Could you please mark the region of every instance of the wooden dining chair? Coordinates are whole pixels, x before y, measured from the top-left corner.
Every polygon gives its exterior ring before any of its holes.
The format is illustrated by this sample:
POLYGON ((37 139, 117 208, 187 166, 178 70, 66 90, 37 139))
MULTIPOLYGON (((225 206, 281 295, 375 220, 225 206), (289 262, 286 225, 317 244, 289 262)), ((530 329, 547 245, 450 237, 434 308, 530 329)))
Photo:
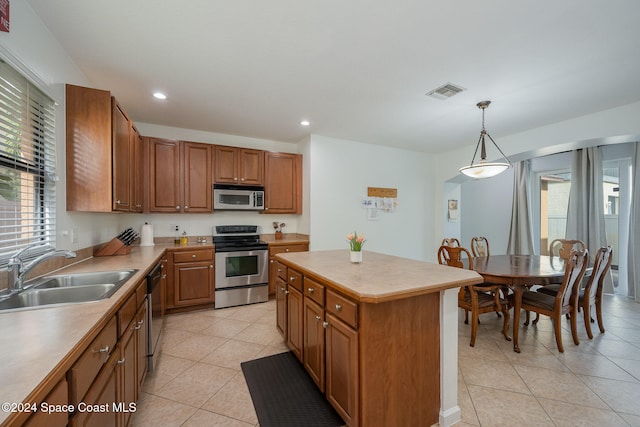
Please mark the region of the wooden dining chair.
POLYGON ((549 256, 557 256, 563 259, 568 259, 573 249, 574 250, 583 250, 587 249, 585 243, 580 240, 558 239, 554 239, 549 246, 549 256))
MULTIPOLYGON (((606 247, 601 247, 596 253, 591 275, 586 280, 586 285, 578 291, 578 309, 583 311, 585 327, 588 336, 591 340, 593 337, 591 326, 593 322, 591 315, 591 307, 595 307, 598 325, 601 333, 605 333, 602 317, 602 297, 605 278, 611 266, 613 249, 610 245, 606 247)), ((558 292, 553 290, 552 285, 537 289, 537 291, 550 295, 555 296, 558 292)))
MULTIPOLYGON (((558 348, 561 353, 564 352, 561 334, 561 325, 562 315, 570 315, 572 336, 575 344, 579 344, 576 319, 577 315, 579 285, 581 281, 588 263, 588 251, 586 250, 574 250, 565 261, 565 270, 564 277, 557 294, 553 296, 535 291, 525 290, 522 295, 522 309, 551 317, 554 324, 554 331, 558 348)), ((538 319, 536 318, 534 325, 536 324, 538 319)))
POLYGON ((490 256, 490 252, 488 239, 485 237, 473 237, 471 240, 471 249, 474 257, 481 257, 490 256))
POLYGON ((461 247, 459 240, 456 238, 444 238, 441 243, 441 247, 442 246, 461 247))
MULTIPOLYGON (((494 285, 468 285, 460 288, 458 295, 458 307, 465 309, 465 324, 468 324, 468 312, 471 311, 472 315, 471 326, 472 324, 470 346, 475 346, 476 337, 480 314, 497 311, 501 311, 504 316, 503 328, 502 332, 508 342, 512 339, 508 334, 508 330, 510 315, 506 298, 501 298, 501 287, 494 285)), ((473 259, 469 251, 463 247, 455 247, 443 245, 438 249, 438 260, 440 264, 446 265, 459 268, 464 268, 463 256, 466 256, 468 260, 468 268, 473 271, 473 259)))
MULTIPOLYGON (((549 246, 549 256, 556 256, 566 261, 573 250, 585 250, 586 246, 584 242, 580 240, 560 239, 554 239, 549 246)), ((539 287, 536 291, 548 294, 554 296, 557 294, 561 285, 560 283, 553 283, 539 287)), ((527 312, 525 325, 529 323, 529 313, 527 312)), ((533 322, 534 324, 538 322, 539 318, 539 313, 533 322)))

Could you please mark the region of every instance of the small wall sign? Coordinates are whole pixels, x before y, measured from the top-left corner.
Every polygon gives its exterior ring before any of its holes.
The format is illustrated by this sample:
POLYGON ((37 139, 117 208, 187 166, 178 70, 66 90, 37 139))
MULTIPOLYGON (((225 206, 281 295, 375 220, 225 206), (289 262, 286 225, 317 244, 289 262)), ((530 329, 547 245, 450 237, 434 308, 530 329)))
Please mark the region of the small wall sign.
POLYGON ((10 23, 9 14, 10 4, 9 0, 0 0, 0 31, 5 32, 9 32, 10 23))

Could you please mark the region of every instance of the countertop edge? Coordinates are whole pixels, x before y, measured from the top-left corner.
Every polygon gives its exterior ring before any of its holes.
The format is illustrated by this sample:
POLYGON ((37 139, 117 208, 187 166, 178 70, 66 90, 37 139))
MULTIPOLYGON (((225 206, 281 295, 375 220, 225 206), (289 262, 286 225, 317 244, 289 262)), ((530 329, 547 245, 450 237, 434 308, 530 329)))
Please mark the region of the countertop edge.
MULTIPOLYGON (((483 277, 475 271, 467 270, 456 271, 470 277, 458 280, 451 280, 436 284, 431 284, 418 288, 397 291, 370 293, 364 292, 360 292, 342 283, 336 281, 319 272, 289 258, 302 255, 302 253, 275 254, 275 259, 280 261, 313 278, 324 281, 329 284, 335 289, 361 303, 381 303, 400 299, 409 298, 425 294, 440 292, 449 289, 470 285, 484 283, 483 277)), ((419 263, 423 263, 436 266, 441 265, 426 262, 426 261, 405 260, 419 263)), ((401 257, 387 256, 391 259, 397 259, 401 257)), ((330 251, 318 251, 321 252, 332 252, 330 251)))

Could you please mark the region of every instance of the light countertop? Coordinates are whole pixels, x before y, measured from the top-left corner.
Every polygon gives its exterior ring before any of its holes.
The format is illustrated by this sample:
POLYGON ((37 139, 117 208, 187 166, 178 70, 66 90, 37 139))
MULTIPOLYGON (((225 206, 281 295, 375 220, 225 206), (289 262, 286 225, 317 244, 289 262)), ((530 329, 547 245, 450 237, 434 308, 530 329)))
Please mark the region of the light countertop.
MULTIPOLYGON (((156 245, 152 247, 132 247, 131 253, 127 255, 89 258, 72 265, 57 273, 73 273, 128 269, 140 270, 110 298, 94 302, 51 306, 25 310, 0 310, 0 402, 18 403, 27 402, 36 394, 42 393, 42 384, 48 380, 56 380, 62 377, 74 362, 67 356, 76 350, 89 344, 99 331, 99 327, 109 318, 115 314, 117 308, 141 281, 160 258, 166 249, 176 249, 174 245, 156 245)), ((6 423, 12 414, 0 410, 0 424, 6 423)))
POLYGON ((479 274, 473 271, 367 251, 363 251, 363 262, 355 265, 350 262, 349 250, 330 250, 326 251, 296 252, 276 255, 276 259, 282 260, 301 272, 326 280, 337 290, 359 302, 376 303, 411 297, 423 294, 436 292, 465 285, 482 283, 483 279, 479 274))

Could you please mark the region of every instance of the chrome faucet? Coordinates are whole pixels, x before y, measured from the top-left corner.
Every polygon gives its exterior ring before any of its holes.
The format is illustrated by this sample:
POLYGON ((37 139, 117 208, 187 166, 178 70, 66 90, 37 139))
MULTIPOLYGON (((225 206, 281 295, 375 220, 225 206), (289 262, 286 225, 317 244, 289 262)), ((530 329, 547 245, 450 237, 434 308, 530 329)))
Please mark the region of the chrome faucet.
POLYGON ((12 257, 10 259, 8 263, 8 278, 7 289, 9 292, 22 291, 24 279, 29 272, 40 263, 51 258, 57 257, 76 258, 76 252, 65 250, 54 250, 54 248, 48 245, 35 244, 22 249, 12 257), (38 246, 42 246, 45 249, 50 248, 50 252, 47 252, 39 256, 26 265, 25 266, 22 256, 28 251, 38 246))

